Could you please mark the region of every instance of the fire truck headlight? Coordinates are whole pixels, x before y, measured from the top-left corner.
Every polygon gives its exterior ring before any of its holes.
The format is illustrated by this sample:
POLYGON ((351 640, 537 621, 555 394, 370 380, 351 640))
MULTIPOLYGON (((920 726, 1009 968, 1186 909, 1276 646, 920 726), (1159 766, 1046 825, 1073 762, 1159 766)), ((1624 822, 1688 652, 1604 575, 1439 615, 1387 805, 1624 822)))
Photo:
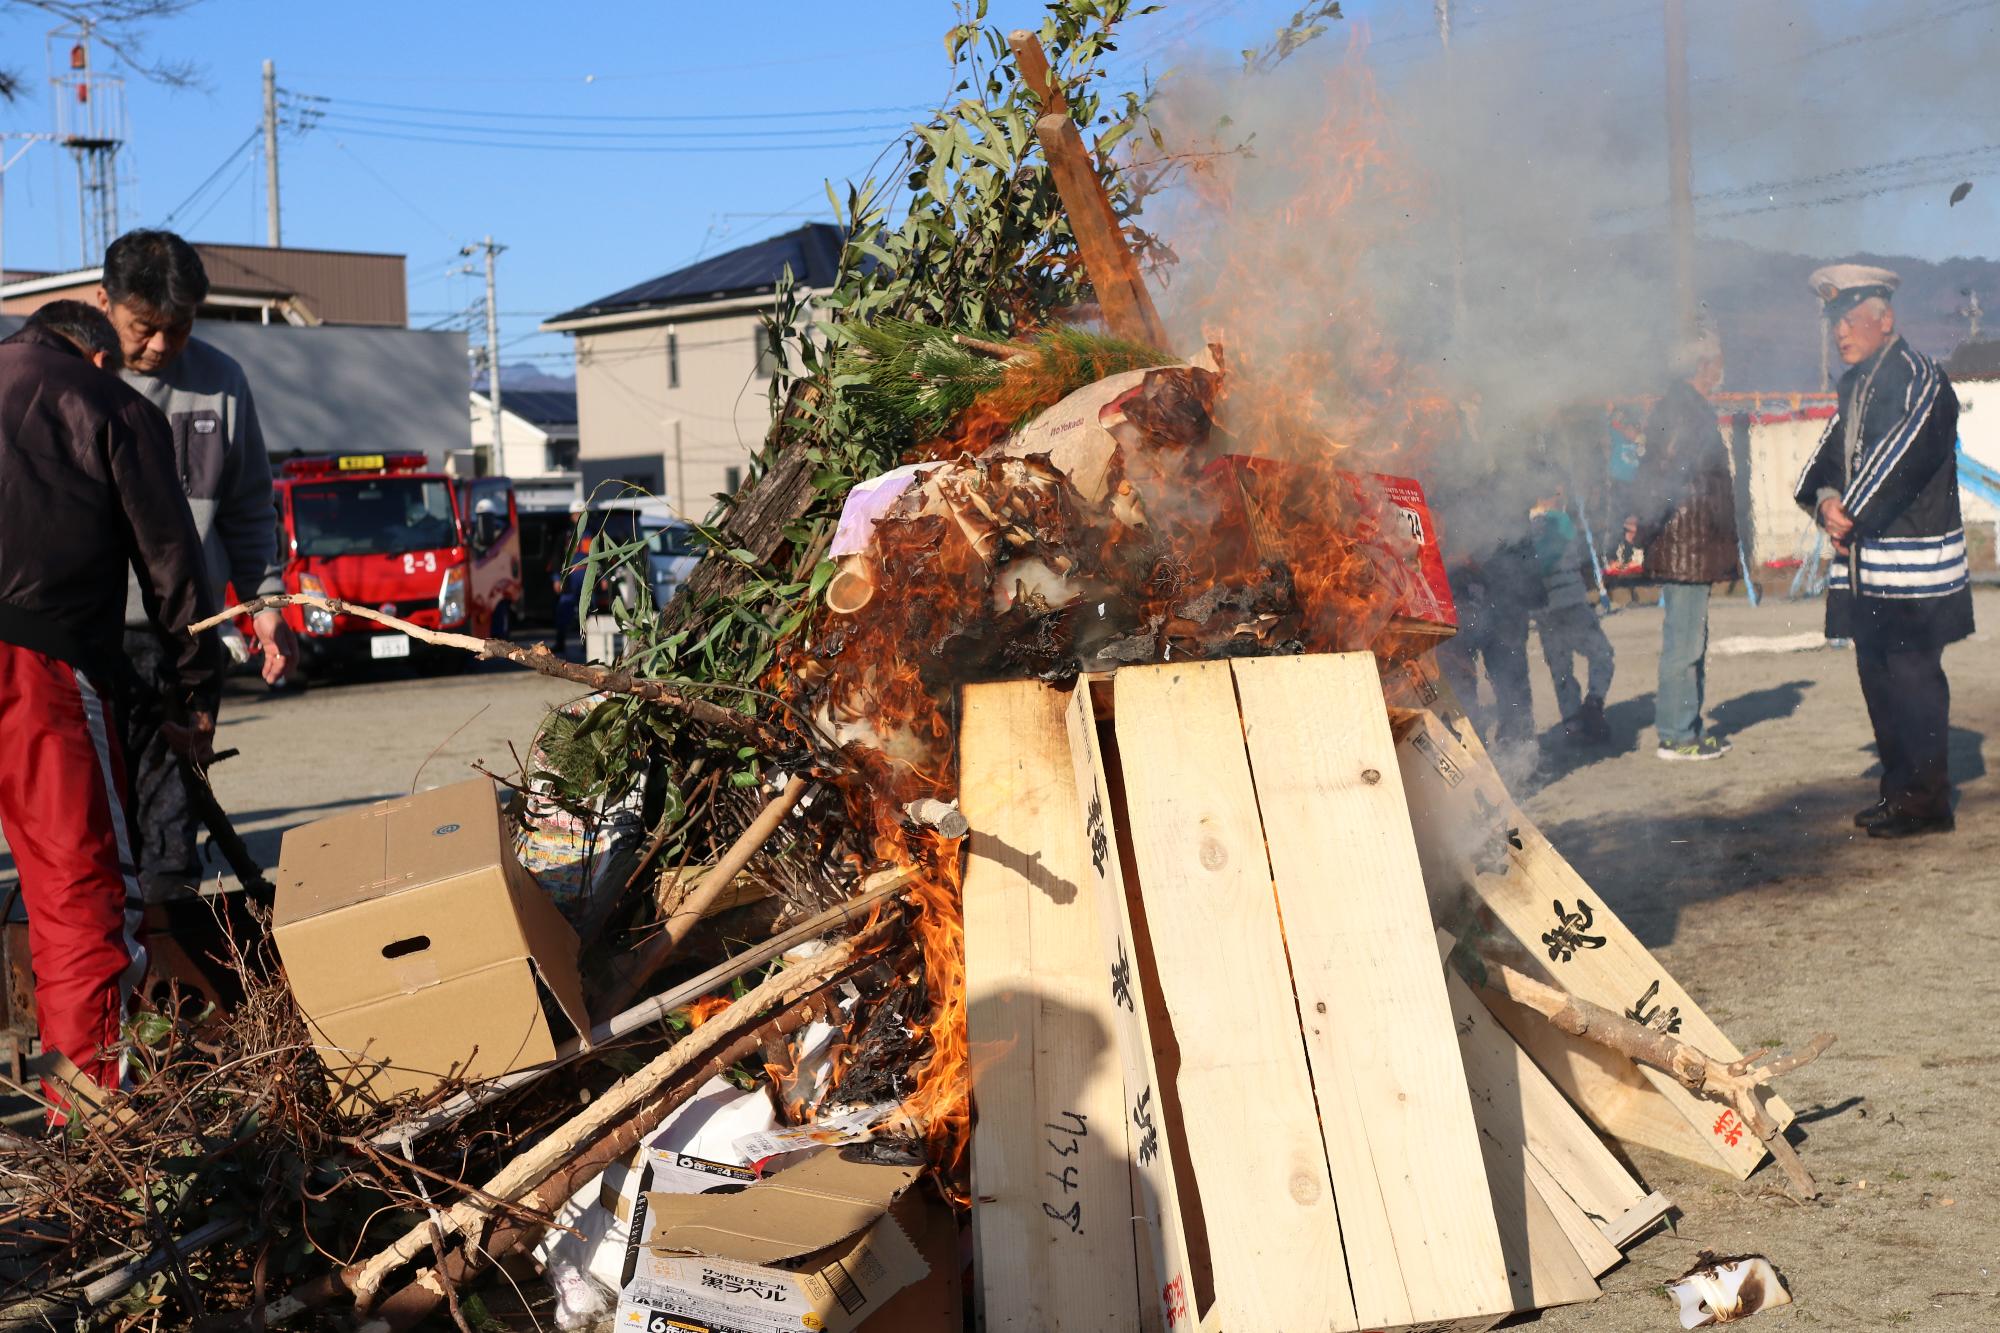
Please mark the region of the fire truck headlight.
POLYGON ((464 624, 466 618, 466 579, 463 567, 455 567, 446 573, 441 585, 439 596, 440 625, 450 627, 464 624))
MULTIPOLYGON (((307 606, 303 608, 303 622, 305 630, 309 635, 328 636, 334 632, 334 613, 321 607, 307 606)), ((315 575, 308 573, 299 575, 299 593, 325 597, 329 595, 322 580, 315 575)))

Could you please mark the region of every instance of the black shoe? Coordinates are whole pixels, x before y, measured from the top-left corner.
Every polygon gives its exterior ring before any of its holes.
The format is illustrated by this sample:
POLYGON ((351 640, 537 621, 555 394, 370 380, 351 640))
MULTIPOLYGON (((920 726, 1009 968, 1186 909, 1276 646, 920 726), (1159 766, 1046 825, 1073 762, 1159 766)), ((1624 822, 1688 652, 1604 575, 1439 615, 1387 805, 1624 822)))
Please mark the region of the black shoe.
POLYGON ((1955 827, 1955 817, 1951 814, 1929 817, 1892 813, 1886 813, 1883 818, 1867 827, 1868 836, 1879 839, 1896 840, 1929 834, 1951 832, 1955 827))
POLYGON ((1582 733, 1587 740, 1598 743, 1608 742, 1611 738, 1611 730, 1605 717, 1602 699, 1591 695, 1585 699, 1578 718, 1582 733))
POLYGON ((1867 829, 1887 818, 1890 814, 1887 799, 1880 799, 1874 804, 1855 813, 1852 822, 1856 828, 1867 829))

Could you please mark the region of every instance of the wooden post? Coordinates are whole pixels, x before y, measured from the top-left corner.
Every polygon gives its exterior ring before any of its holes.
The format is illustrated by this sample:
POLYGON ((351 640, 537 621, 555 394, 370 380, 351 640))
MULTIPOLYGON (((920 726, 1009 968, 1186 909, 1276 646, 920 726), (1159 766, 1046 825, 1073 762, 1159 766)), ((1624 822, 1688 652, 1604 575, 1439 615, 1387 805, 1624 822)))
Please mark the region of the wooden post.
POLYGON ((1020 72, 1041 105, 1042 113, 1035 127, 1075 237, 1081 262, 1114 336, 1166 351, 1169 339, 1098 175, 1094 156, 1085 145, 1037 38, 1027 31, 1015 31, 1009 38, 1020 72))

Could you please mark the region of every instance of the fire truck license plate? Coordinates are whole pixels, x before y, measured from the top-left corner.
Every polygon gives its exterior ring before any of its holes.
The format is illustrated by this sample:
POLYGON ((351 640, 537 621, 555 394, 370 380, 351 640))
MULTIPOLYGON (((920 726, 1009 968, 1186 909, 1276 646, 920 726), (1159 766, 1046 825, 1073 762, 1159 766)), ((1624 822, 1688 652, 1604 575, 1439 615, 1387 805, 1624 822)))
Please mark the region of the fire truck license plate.
POLYGON ((410 639, 396 632, 373 636, 371 640, 371 654, 374 659, 403 658, 410 656, 410 639))
POLYGON ((337 462, 340 471, 370 471, 383 469, 385 465, 384 455, 342 455, 337 462))

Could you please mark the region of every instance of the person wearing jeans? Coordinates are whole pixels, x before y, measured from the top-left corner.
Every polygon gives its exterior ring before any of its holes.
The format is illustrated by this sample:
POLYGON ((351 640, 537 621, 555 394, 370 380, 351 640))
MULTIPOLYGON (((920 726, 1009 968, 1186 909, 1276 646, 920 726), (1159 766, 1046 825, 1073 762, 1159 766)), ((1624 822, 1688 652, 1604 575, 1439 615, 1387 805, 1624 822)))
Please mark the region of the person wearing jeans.
POLYGON ((1734 576, 1738 560, 1736 515, 1728 454, 1709 398, 1723 382, 1722 347, 1713 331, 1703 330, 1684 344, 1676 355, 1677 379, 1670 383, 1647 420, 1642 454, 1633 483, 1633 509, 1625 524, 1626 540, 1643 549, 1645 575, 1660 586, 1664 622, 1656 701, 1657 758, 1670 761, 1718 760, 1731 748, 1728 741, 1704 732, 1703 718, 1710 586, 1734 576))

